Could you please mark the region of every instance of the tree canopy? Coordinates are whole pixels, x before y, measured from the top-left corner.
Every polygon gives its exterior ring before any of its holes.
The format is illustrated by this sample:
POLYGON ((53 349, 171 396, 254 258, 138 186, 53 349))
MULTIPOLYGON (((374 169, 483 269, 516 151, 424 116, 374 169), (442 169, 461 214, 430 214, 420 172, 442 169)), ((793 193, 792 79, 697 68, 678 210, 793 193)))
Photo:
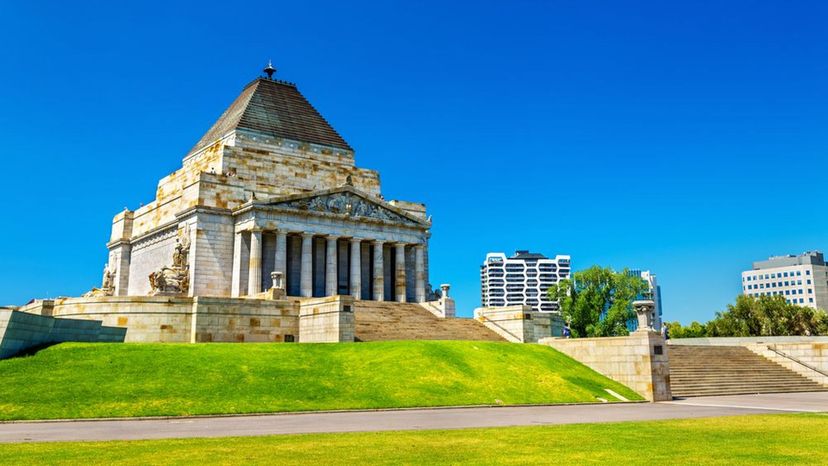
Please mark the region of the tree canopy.
POLYGON ((717 312, 714 319, 704 324, 693 322, 688 326, 683 326, 678 322, 669 323, 670 334, 672 338, 714 337, 827 335, 828 335, 828 316, 824 311, 788 303, 783 296, 767 296, 755 297, 739 295, 734 304, 729 304, 726 311, 717 312))
POLYGON ((584 270, 573 273, 572 279, 562 280, 555 286, 549 288, 548 293, 550 298, 558 301, 564 318, 569 323, 572 337, 620 336, 629 334, 626 323, 636 317, 631 303, 649 287, 640 277, 628 275, 627 270, 616 272, 610 268, 601 267, 596 265, 584 270))

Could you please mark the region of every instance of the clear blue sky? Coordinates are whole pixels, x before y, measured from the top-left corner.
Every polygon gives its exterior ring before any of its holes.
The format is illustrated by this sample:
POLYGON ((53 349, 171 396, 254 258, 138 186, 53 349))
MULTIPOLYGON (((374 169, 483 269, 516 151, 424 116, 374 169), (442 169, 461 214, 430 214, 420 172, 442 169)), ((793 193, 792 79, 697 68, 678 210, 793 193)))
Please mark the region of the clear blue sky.
POLYGON ((0 230, 0 303, 20 304, 34 297, 76 295, 99 283, 112 216, 126 206, 132 209, 153 199, 157 180, 179 167, 182 156, 271 57, 281 78, 294 82, 356 150, 358 166, 380 170, 385 197, 426 202, 434 218, 431 247, 431 282, 451 282, 462 314, 479 304, 479 266, 488 251, 532 250, 548 254, 571 253, 576 270, 594 264, 652 269, 662 283, 666 319, 708 319, 740 293, 740 271, 769 255, 828 248, 825 184, 828 144, 828 3, 819 1, 557 2, 376 2, 160 2, 43 2, 6 0, 0 3, 0 148, 3 164, 0 230))

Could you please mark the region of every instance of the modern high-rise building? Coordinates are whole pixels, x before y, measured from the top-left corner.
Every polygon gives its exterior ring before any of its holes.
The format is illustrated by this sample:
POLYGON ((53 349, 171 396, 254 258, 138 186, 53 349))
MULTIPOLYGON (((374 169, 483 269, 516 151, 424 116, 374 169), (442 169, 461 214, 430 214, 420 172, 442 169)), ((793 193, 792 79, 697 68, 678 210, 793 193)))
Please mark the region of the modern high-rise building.
MULTIPOLYGON (((639 277, 647 283, 648 289, 645 293, 637 297, 639 299, 652 299, 655 305, 652 317, 653 327, 656 331, 660 331, 662 326, 662 308, 661 289, 657 282, 657 276, 648 270, 643 271, 638 269, 627 270, 628 276, 639 277)), ((632 331, 636 330, 638 325, 637 319, 632 319, 628 324, 628 328, 632 331)))
POLYGON ((818 251, 810 251, 799 255, 774 256, 764 261, 754 262, 752 270, 742 272, 743 294, 750 296, 783 296, 788 303, 820 309, 828 310, 828 270, 822 253, 818 251))
POLYGON ((481 269, 481 301, 483 307, 499 307, 515 305, 528 305, 537 311, 548 312, 559 311, 558 302, 548 299, 547 292, 548 288, 556 284, 561 280, 570 278, 570 255, 558 255, 551 259, 537 253, 532 253, 527 250, 518 250, 511 258, 502 253, 488 253, 481 269))

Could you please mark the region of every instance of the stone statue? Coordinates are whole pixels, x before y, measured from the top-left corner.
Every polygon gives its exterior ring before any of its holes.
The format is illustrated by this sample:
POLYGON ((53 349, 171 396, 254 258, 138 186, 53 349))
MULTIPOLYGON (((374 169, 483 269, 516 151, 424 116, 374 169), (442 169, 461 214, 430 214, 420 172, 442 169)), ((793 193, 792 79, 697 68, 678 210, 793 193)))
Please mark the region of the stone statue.
POLYGON ((81 296, 86 297, 91 297, 114 296, 114 287, 115 273, 111 271, 107 264, 105 264, 104 268, 101 288, 94 288, 81 296))
POLYGON ((184 295, 188 293, 189 289, 189 262, 188 258, 189 254, 190 241, 189 228, 185 227, 179 233, 173 253, 171 267, 165 266, 154 272, 150 273, 148 277, 151 290, 149 295, 184 295))

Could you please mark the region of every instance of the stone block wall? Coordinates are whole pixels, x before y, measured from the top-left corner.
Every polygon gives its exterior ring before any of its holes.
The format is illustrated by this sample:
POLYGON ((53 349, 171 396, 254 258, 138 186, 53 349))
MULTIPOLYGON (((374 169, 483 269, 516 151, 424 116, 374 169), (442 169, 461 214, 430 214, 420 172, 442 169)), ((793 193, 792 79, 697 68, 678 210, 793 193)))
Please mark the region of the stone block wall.
POLYGON ((130 257, 128 295, 133 296, 147 296, 151 289, 148 278, 150 273, 154 272, 164 265, 168 266, 172 265, 172 258, 175 247, 178 229, 176 224, 133 243, 130 257))
POLYGON ((610 378, 625 385, 650 401, 665 401, 672 400, 669 375, 669 361, 664 339, 658 333, 643 331, 637 331, 626 337, 578 338, 567 339, 559 338, 543 338, 540 343, 550 346, 610 378))
POLYGON ((353 342, 355 335, 354 302, 353 298, 349 296, 333 296, 320 298, 304 299, 300 301, 299 328, 300 342, 353 342))
POLYGON ((191 243, 189 255, 190 265, 190 296, 230 296, 231 290, 234 248, 234 223, 231 215, 217 213, 199 212, 194 214, 190 224, 190 232, 194 237, 191 243))
POLYGON ((20 309, 28 314, 41 314, 52 313, 56 316, 83 320, 116 327, 126 327, 125 342, 280 342, 292 339, 299 341, 299 305, 296 301, 243 298, 227 298, 200 296, 195 298, 154 296, 156 297, 116 297, 68 298, 52 301, 42 301, 20 309))
POLYGON ((246 298, 199 297, 194 298, 193 307, 192 329, 189 341, 194 342, 284 342, 292 337, 295 341, 299 340, 298 304, 294 301, 280 300, 280 301, 246 298))
POLYGON ((555 335, 559 335, 562 324, 560 317, 556 314, 533 311, 530 305, 516 305, 514 306, 476 308, 474 314, 475 318, 507 340, 512 342, 527 343, 534 343, 543 338, 555 335))
POLYGON ((828 343, 822 342, 803 342, 798 343, 752 344, 746 345, 748 349, 801 375, 824 385, 828 388, 828 343))
POLYGON ((185 343, 190 341, 192 320, 193 299, 188 297, 140 296, 121 297, 67 298, 54 300, 53 315, 66 318, 97 320, 108 326, 127 327, 125 342, 172 342, 185 343))
POLYGON ((79 342, 124 342, 126 328, 107 327, 102 326, 100 321, 57 318, 46 315, 42 315, 7 309, 0 309, 0 359, 9 357, 31 348, 48 344, 74 341, 79 342))

